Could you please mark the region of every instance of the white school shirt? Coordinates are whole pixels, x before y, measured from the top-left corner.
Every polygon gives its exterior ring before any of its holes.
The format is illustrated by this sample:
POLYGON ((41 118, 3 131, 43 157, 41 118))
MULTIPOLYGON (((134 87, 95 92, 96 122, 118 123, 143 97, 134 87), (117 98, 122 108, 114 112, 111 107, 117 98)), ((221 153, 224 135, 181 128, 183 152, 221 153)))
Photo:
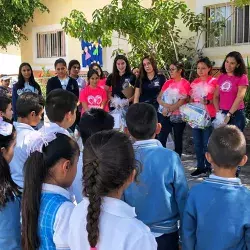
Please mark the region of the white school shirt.
POLYGON ((14 126, 16 130, 17 134, 16 141, 16 145, 14 149, 14 155, 9 165, 10 166, 11 174, 13 180, 19 187, 23 188, 24 182, 24 177, 23 170, 24 164, 28 157, 27 147, 28 147, 29 142, 29 138, 32 138, 32 134, 39 133, 33 129, 30 125, 24 123, 14 122, 14 126))
MULTIPOLYGON (((104 197, 101 209, 99 224, 99 238, 97 246, 96 246, 98 250, 133 250, 137 249, 144 250, 157 250, 157 244, 154 237, 150 231, 150 229, 140 221, 136 219, 135 209, 124 202, 118 199, 108 197, 104 197)), ((89 202, 85 196, 82 202, 78 205, 74 209, 70 219, 69 232, 69 247, 74 250, 90 250, 90 246, 88 240, 88 235, 86 229, 86 223, 87 209, 89 202)))
POLYGON ((64 79, 62 79, 58 78, 61 84, 62 88, 62 89, 66 90, 69 80, 69 77, 68 77, 64 79))
POLYGON ((72 192, 75 197, 76 203, 80 203, 82 201, 83 197, 82 193, 83 189, 82 181, 83 173, 83 152, 80 152, 79 160, 78 161, 77 166, 77 170, 75 178, 72 184, 71 189, 72 192))
MULTIPOLYGON (((69 249, 68 240, 69 227, 69 223, 70 217, 74 208, 75 207, 73 203, 66 201, 59 208, 56 215, 55 220, 53 227, 54 232, 53 239, 54 244, 55 242, 56 249, 69 249)), ((44 183, 42 187, 42 192, 54 193, 59 194, 65 197, 70 200, 70 193, 65 189, 61 187, 56 185, 48 184, 44 183)))
POLYGON ((70 137, 71 137, 69 132, 64 128, 60 127, 58 124, 51 122, 46 122, 43 127, 39 130, 40 132, 45 134, 52 133, 59 133, 64 134, 70 137))

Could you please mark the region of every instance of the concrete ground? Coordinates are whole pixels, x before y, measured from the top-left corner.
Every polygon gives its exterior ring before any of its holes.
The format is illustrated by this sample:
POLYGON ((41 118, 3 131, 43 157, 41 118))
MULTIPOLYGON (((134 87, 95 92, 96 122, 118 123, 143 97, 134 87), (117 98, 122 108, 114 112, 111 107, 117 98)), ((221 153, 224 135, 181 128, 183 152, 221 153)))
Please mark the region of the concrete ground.
MULTIPOLYGON (((185 169, 186 175, 186 177, 190 188, 191 187, 203 181, 203 178, 194 178, 189 175, 195 170, 196 162, 193 155, 183 155, 182 160, 185 169)), ((243 184, 250 189, 250 162, 248 162, 248 164, 242 168, 240 175, 240 178, 243 184)))

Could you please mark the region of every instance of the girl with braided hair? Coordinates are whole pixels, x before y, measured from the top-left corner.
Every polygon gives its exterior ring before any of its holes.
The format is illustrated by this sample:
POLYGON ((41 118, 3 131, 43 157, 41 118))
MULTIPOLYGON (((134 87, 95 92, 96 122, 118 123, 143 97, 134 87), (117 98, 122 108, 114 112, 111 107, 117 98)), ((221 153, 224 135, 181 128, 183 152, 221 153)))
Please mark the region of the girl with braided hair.
POLYGON ((147 226, 135 218, 136 217, 135 210, 127 204, 121 200, 124 191, 134 180, 137 174, 135 157, 131 141, 128 136, 120 132, 113 130, 108 131, 101 131, 91 136, 86 142, 84 146, 83 156, 83 193, 85 196, 80 204, 74 210, 70 218, 69 239, 69 248, 76 250, 132 250, 136 249, 151 250, 157 250, 157 245, 155 239, 147 226))

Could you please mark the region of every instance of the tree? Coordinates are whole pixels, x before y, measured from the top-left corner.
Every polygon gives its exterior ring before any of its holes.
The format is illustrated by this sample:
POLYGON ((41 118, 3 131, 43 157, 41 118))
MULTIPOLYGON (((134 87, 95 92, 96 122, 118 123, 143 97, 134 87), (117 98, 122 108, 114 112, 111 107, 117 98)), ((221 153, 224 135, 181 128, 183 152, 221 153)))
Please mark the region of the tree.
POLYGON ((37 9, 43 12, 49 10, 46 6, 42 4, 40 0, 0 0, 0 7, 1 11, 0 20, 1 25, 0 26, 0 46, 5 49, 7 45, 18 45, 21 39, 27 39, 25 35, 23 34, 22 30, 25 25, 29 20, 33 18, 33 14, 36 8, 37 9))
POLYGON ((241 7, 246 5, 250 5, 250 0, 229 0, 232 2, 237 6, 241 7))
MULTIPOLYGON (((84 14, 77 10, 73 10, 68 17, 62 18, 61 23, 66 33, 73 37, 89 41, 93 41, 101 39, 103 46, 110 46, 112 43, 112 35, 115 31, 118 35, 119 39, 126 39, 132 48, 128 55, 134 64, 138 64, 138 59, 143 57, 146 54, 154 54, 161 67, 165 67, 165 65, 174 59, 178 60, 182 57, 180 49, 182 48, 183 42, 181 36, 181 31, 177 24, 181 19, 184 24, 184 27, 191 32, 198 32, 206 27, 205 16, 201 14, 197 15, 190 10, 184 2, 179 2, 172 0, 153 0, 151 8, 144 8, 141 4, 141 0, 112 0, 110 4, 101 9, 94 10, 92 21, 88 22, 84 14)), ((119 47, 117 52, 120 52, 119 47)))

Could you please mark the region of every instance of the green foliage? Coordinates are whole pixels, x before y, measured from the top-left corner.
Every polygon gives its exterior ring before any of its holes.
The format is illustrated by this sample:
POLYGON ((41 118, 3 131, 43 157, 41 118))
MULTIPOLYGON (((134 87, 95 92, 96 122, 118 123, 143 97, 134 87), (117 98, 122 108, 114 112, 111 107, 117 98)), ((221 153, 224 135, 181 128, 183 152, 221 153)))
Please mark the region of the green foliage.
MULTIPOLYGON (((146 54, 153 54, 156 58, 162 69, 166 64, 175 59, 180 59, 178 55, 182 53, 179 50, 183 41, 180 36, 181 31, 178 27, 178 21, 181 20, 189 31, 198 33, 202 29, 206 27, 204 15, 197 15, 190 10, 184 2, 179 2, 172 0, 165 1, 163 0, 155 0, 150 8, 144 8, 141 4, 141 0, 121 0, 119 5, 118 0, 113 0, 110 4, 101 9, 95 10, 92 16, 93 18, 92 22, 88 22, 84 14, 77 10, 73 10, 68 17, 62 18, 61 23, 65 32, 73 37, 90 41, 101 39, 103 46, 110 46, 112 43, 112 34, 116 33, 119 39, 126 39, 132 48, 128 55, 133 64, 137 65, 140 59, 146 54)), ((117 49, 118 53, 120 48, 117 49)))
POLYGON ((42 4, 40 0, 0 0, 0 7, 1 11, 0 20, 0 47, 5 48, 10 44, 15 45, 19 44, 21 39, 27 39, 25 35, 23 34, 22 29, 25 24, 31 19, 33 18, 33 14, 36 8, 37 9, 43 12, 48 10, 46 6, 42 4))
POLYGON ((229 1, 234 2, 235 5, 241 7, 246 5, 250 5, 250 0, 231 0, 229 1))
MULTIPOLYGON (((245 106, 246 116, 249 121, 250 119, 250 88, 248 87, 245 97, 245 106)), ((247 58, 247 67, 248 79, 250 79, 250 62, 248 56, 247 58)))

